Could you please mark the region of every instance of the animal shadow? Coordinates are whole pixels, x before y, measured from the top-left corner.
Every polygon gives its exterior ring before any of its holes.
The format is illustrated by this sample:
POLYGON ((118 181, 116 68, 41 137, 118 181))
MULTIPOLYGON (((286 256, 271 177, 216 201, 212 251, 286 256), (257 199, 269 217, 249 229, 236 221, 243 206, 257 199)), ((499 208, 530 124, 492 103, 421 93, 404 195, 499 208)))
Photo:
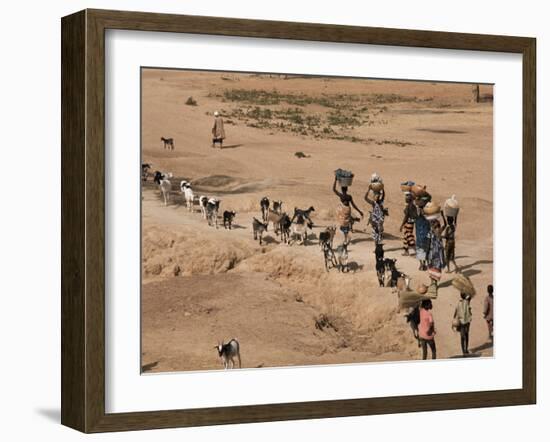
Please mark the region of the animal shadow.
POLYGON ((350 244, 357 244, 371 240, 370 238, 355 238, 350 241, 350 244))
POLYGON ((350 271, 354 273, 358 271, 361 271, 364 267, 364 265, 363 264, 359 264, 356 262, 354 261, 352 261, 348 263, 348 271, 350 271))
POLYGON ((231 227, 233 228, 231 229, 246 229, 246 227, 239 224, 235 224, 233 223, 231 227))
POLYGON ((386 240, 396 240, 403 239, 399 236, 396 236, 390 233, 384 232, 383 235, 383 239, 386 240))
POLYGON ((278 241, 273 237, 270 235, 266 235, 262 237, 262 242, 269 245, 270 244, 279 244, 279 241, 278 241))

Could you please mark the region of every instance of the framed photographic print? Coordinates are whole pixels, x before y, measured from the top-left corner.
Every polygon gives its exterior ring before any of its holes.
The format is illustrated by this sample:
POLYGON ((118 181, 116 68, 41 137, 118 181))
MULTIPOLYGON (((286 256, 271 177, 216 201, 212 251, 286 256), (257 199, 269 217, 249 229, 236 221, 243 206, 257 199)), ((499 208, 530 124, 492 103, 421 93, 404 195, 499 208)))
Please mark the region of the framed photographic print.
POLYGON ((110 11, 87 10, 62 18, 62 423, 85 432, 97 432, 530 404, 536 401, 536 273, 535 40, 530 38, 110 11))

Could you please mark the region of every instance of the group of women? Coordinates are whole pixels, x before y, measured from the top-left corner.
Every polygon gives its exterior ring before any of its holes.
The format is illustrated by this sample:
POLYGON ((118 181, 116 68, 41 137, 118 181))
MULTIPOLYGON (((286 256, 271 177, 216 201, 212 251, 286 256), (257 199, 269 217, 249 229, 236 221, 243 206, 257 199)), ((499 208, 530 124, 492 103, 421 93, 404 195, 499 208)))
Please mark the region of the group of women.
POLYGON ((443 269, 447 266, 447 272, 451 272, 451 262, 454 266, 454 271, 458 271, 455 259, 455 238, 458 216, 458 210, 453 216, 445 215, 437 205, 433 203, 431 195, 424 188, 409 181, 401 184, 405 195, 405 202, 404 215, 400 230, 403 234, 403 255, 407 256, 414 253, 419 262, 419 270, 427 270, 432 280, 439 281, 443 269))
MULTIPOLYGON (((455 261, 455 235, 458 216, 446 216, 437 206, 433 204, 431 195, 426 191, 424 187, 418 186, 413 182, 409 181, 401 184, 404 190, 405 200, 404 216, 400 228, 403 235, 403 256, 415 255, 419 262, 419 270, 427 270, 432 280, 438 281, 444 268, 450 273, 453 262, 455 271, 459 271, 455 261)), ((370 212, 368 222, 372 230, 372 237, 376 245, 383 241, 385 215, 389 214, 384 207, 385 193, 382 178, 375 173, 371 177, 370 183, 364 199, 372 208, 370 212)), ((339 192, 337 188, 338 179, 334 178, 333 191, 341 201, 337 211, 337 219, 340 229, 344 235, 344 243, 349 244, 353 223, 357 218, 353 217, 352 208, 363 218, 364 214, 356 205, 346 186, 342 186, 339 192)))
MULTIPOLYGON (((416 186, 414 182, 408 181, 401 184, 405 199, 404 216, 399 230, 403 235, 403 256, 415 256, 419 263, 419 270, 427 271, 432 285, 428 291, 433 289, 436 293, 443 269, 447 266, 447 272, 451 273, 451 262, 454 266, 454 271, 458 273, 459 269, 455 261, 455 238, 458 216, 458 204, 453 197, 447 201, 445 211, 432 201, 431 195, 426 191, 426 186, 416 186), (454 204, 454 210, 447 210, 454 204)), ((377 174, 373 174, 364 199, 372 208, 368 221, 371 226, 373 239, 376 245, 382 242, 384 230, 384 218, 388 213, 384 206, 385 194, 382 180, 377 174)), ((432 313, 432 300, 425 298, 415 310, 418 312, 417 329, 415 335, 422 350, 422 358, 426 360, 428 348, 432 349, 432 359, 436 359, 435 328, 432 313)), ((461 291, 460 298, 455 310, 452 327, 460 334, 461 349, 464 356, 469 355, 469 332, 472 315, 470 304, 471 295, 461 291)), ((344 235, 344 243, 349 243, 353 224, 352 207, 363 219, 363 213, 356 205, 346 186, 342 186, 339 192, 337 188, 337 179, 334 180, 333 191, 341 199, 337 217, 340 229, 344 235)), ((493 338, 493 285, 488 285, 488 295, 485 301, 483 315, 487 322, 491 343, 493 338)))
MULTIPOLYGON (((385 217, 388 213, 384 207, 385 193, 382 180, 376 173, 371 176, 371 180, 367 191, 364 197, 365 201, 372 207, 368 221, 372 229, 372 237, 376 245, 382 242, 384 230, 384 221, 385 217)), ((352 197, 348 192, 348 186, 342 186, 340 191, 337 190, 337 178, 335 177, 333 187, 333 191, 340 199, 340 204, 337 211, 337 219, 340 229, 344 235, 344 243, 348 244, 350 240, 350 233, 352 230, 354 221, 357 219, 353 217, 351 209, 355 209, 359 214, 361 220, 364 216, 363 212, 355 204, 352 197)))

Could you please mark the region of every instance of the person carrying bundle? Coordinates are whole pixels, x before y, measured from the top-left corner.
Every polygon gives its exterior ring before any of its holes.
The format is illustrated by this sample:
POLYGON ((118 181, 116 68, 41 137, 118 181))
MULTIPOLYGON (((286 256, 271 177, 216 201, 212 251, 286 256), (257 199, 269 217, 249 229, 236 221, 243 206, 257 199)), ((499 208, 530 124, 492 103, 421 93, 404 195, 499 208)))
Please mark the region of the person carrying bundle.
POLYGON ((447 273, 451 273, 450 263, 453 263, 455 268, 454 271, 458 274, 459 269, 456 263, 455 258, 455 237, 456 229, 455 218, 451 217, 446 217, 446 220, 444 217, 444 227, 442 237, 445 241, 445 258, 447 266, 447 273))
POLYGON ((385 217, 388 213, 384 206, 385 195, 384 186, 381 178, 375 173, 371 176, 371 182, 364 198, 366 202, 372 206, 372 210, 369 217, 369 223, 372 227, 372 236, 375 244, 379 244, 383 241, 384 225, 384 221, 385 217), (373 199, 368 198, 372 191, 373 199))
POLYGON ((426 262, 428 245, 428 235, 430 231, 430 224, 424 213, 424 208, 431 200, 431 195, 426 191, 425 186, 415 185, 411 190, 414 197, 414 203, 417 211, 417 215, 415 219, 416 241, 416 257, 419 262, 419 270, 427 270, 427 266, 426 262))
POLYGON ((411 185, 407 183, 403 183, 402 186, 407 185, 404 191, 406 204, 404 210, 404 217, 401 225, 399 231, 403 233, 403 247, 404 251, 401 255, 406 256, 410 256, 410 250, 415 250, 416 242, 414 232, 414 224, 418 215, 417 210, 414 204, 414 199, 410 189, 411 185))
POLYGON ((450 266, 451 262, 454 264, 455 270, 458 274, 459 270, 455 260, 455 236, 458 219, 458 214, 459 210, 458 203, 454 195, 445 202, 443 221, 444 221, 444 228, 442 237, 445 239, 445 257, 447 264, 447 273, 451 272, 450 266))
POLYGON ((436 219, 432 219, 430 222, 430 230, 428 234, 427 249, 426 253, 428 272, 431 279, 437 284, 441 277, 441 272, 446 264, 442 239, 442 231, 440 222, 436 219))
POLYGON ((460 292, 460 299, 455 309, 453 321, 454 326, 460 333, 461 348, 464 357, 469 354, 469 332, 472 319, 472 312, 470 302, 471 296, 464 292, 460 292))
POLYGON ((348 186, 341 186, 341 192, 338 192, 337 187, 338 178, 336 175, 333 186, 333 191, 338 197, 341 203, 337 210, 337 219, 340 229, 344 235, 344 243, 349 245, 350 239, 350 232, 353 224, 351 209, 352 207, 359 213, 361 218, 363 218, 363 213, 355 204, 352 197, 348 192, 348 186))

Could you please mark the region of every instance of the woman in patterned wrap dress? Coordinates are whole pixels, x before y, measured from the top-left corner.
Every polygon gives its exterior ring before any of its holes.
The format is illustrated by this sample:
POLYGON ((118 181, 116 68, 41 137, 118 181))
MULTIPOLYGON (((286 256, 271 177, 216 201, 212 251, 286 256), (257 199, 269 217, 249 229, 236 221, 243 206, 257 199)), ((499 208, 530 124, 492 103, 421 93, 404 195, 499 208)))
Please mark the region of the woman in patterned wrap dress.
POLYGON ((415 250, 416 243, 414 233, 414 227, 415 221, 417 217, 417 211, 414 205, 413 201, 413 197, 411 193, 407 192, 405 196, 406 205, 404 209, 404 217, 399 231, 403 233, 403 247, 404 251, 402 255, 405 256, 410 256, 410 250, 415 250))

